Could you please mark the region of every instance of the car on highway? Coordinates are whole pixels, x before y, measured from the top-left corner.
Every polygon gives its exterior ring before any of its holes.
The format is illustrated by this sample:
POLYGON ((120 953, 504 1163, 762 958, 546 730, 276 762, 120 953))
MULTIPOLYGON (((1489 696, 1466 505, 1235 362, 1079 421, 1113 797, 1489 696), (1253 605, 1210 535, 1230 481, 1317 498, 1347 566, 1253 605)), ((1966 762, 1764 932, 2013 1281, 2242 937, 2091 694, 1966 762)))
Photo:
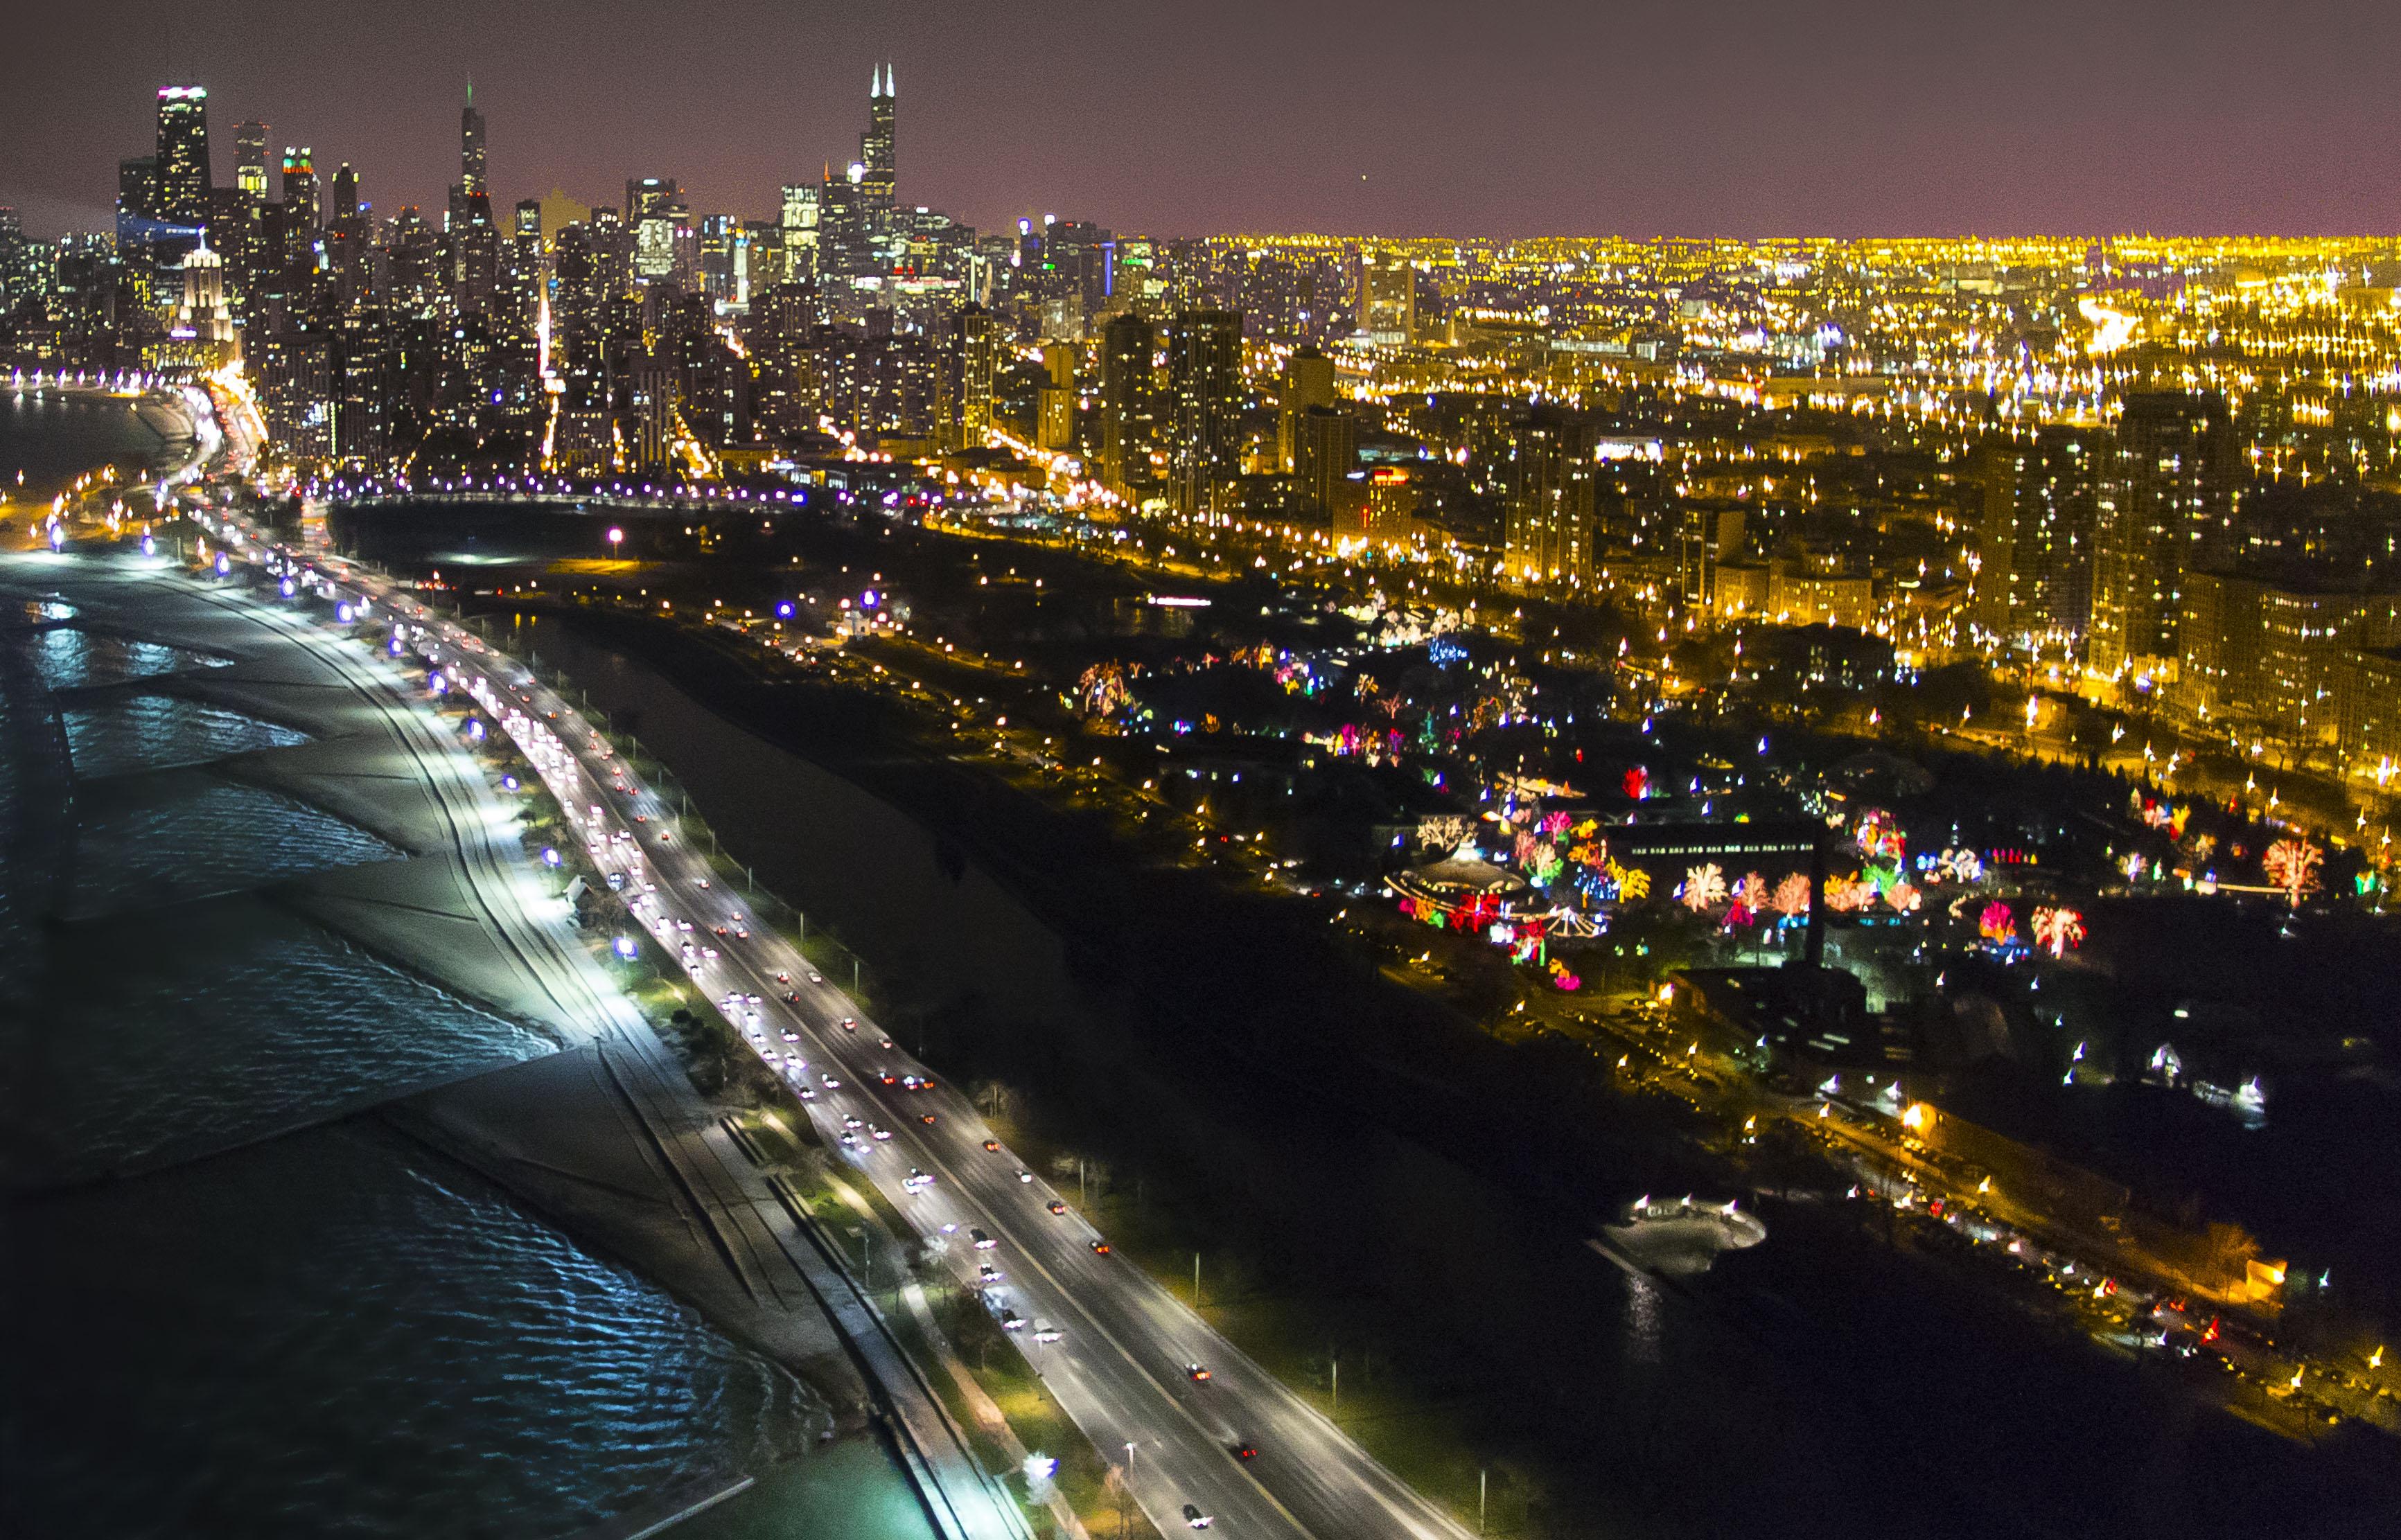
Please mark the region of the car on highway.
POLYGON ((902 1185, 906 1191, 917 1191, 932 1184, 934 1178, 918 1168, 912 1166, 908 1176, 903 1179, 902 1185))
POLYGON ((842 1082, 830 1074, 822 1074, 820 1078, 823 1087, 828 1090, 840 1089, 842 1082))
POLYGON ((800 1033, 792 1029, 787 1028, 782 1030, 782 1040, 788 1043, 795 1043, 800 1041, 800 1033))
POLYGON ((1195 1530, 1207 1529, 1213 1525, 1214 1520, 1193 1504, 1187 1503, 1183 1506, 1183 1516, 1188 1528, 1195 1530))
POLYGON ((1204 1366, 1196 1362, 1186 1364, 1185 1369, 1187 1378, 1194 1383, 1207 1383, 1212 1379, 1211 1371, 1204 1366))
POLYGON ((982 1148, 988 1152, 998 1152, 1001 1148, 997 1140, 989 1138, 982 1141, 982 1148))
POLYGON ((1104 1239, 1096 1238, 1089 1243, 1090 1248, 1095 1255, 1106 1255, 1111 1253, 1111 1246, 1104 1239))
POLYGON ((816 984, 821 984, 825 981, 820 974, 813 970, 807 975, 810 982, 816 984))
POLYGON ((1026 1322, 1012 1309, 1003 1306, 998 1322, 1006 1331, 1014 1331, 1022 1329, 1026 1322))
POLYGON ((1021 1167, 1016 1174, 1021 1183, 1031 1184, 1035 1179, 1033 1173, 1029 1170, 1021 1167))
POLYGON ((1049 1322, 1038 1319, 1035 1322, 1034 1339, 1037 1343, 1046 1344, 1058 1342, 1061 1337, 1060 1331, 1049 1322))
POLYGON ((879 1142, 888 1141, 892 1137, 891 1131, 871 1122, 868 1125, 868 1131, 873 1139, 879 1142))
POLYGON ((970 1227, 970 1237, 975 1248, 981 1250, 988 1250, 996 1247, 997 1241, 979 1227, 970 1227))
POLYGON ((1046 1206, 1049 1212, 1055 1216, 1063 1216, 1067 1210, 1063 1201, 1055 1199, 1049 1202, 1046 1206))
POLYGON ((1002 1281, 1004 1275, 1000 1269, 991 1263, 979 1263, 978 1272, 979 1281, 988 1285, 1002 1281))
POLYGON ((920 1123, 931 1126, 937 1123, 937 1115, 930 1112, 920 1115, 920 1123))
POLYGON ((843 1119, 843 1124, 845 1129, 856 1129, 863 1126, 864 1120, 855 1114, 845 1114, 843 1119))
POLYGON ((1231 1446, 1231 1452, 1238 1461, 1247 1462, 1255 1458, 1257 1452, 1256 1446, 1247 1441, 1242 1441, 1231 1446))

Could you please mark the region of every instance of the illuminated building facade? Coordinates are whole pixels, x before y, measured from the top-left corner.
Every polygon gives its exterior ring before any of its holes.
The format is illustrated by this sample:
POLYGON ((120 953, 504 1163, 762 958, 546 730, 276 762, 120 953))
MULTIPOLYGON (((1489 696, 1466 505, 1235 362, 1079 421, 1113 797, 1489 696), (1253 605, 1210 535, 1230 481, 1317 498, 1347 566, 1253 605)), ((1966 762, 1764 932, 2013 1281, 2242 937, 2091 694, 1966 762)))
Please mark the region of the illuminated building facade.
POLYGON ((1173 415, 1170 446, 1170 469, 1175 508, 1187 517, 1214 511, 1241 470, 1241 421, 1243 401, 1242 368, 1242 316, 1228 310, 1198 309, 1180 312, 1172 323, 1168 338, 1169 388, 1173 415))
POLYGON ((2175 659, 2180 584, 2184 574, 2230 555, 2238 444, 2225 400, 2208 392, 2148 392, 2127 396, 2111 456, 2098 482, 2089 663, 2101 675, 2145 675, 2175 659))
POLYGON ((1508 433, 1504 564, 1510 580, 1527 587, 1580 588, 1589 586, 1593 572, 1596 429, 1588 420, 1553 408, 1536 408, 1515 419, 1508 433))

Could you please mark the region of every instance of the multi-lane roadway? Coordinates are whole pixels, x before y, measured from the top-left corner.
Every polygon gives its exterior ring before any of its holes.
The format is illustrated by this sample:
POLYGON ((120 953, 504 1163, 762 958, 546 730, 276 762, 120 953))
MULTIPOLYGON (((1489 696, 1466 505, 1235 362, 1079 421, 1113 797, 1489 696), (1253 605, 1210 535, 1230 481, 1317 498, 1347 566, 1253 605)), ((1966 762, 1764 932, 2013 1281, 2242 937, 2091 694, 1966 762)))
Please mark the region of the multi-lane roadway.
POLYGON ((1464 1536, 1466 1530, 1381 1466, 1325 1416, 1255 1365, 1148 1275, 1114 1253, 1052 1187, 999 1141, 970 1103, 904 1052, 778 933, 767 927, 679 835, 679 820, 581 715, 517 663, 400 591, 361 572, 342 572, 347 596, 373 600, 387 635, 425 659, 446 688, 464 690, 520 746, 583 837, 592 865, 618 878, 630 911, 786 1083, 821 1138, 878 1188, 959 1280, 1021 1335, 1026 1356, 1065 1411, 1111 1462, 1127 1468, 1132 1497, 1162 1533, 1191 1526, 1257 1536, 1464 1536))

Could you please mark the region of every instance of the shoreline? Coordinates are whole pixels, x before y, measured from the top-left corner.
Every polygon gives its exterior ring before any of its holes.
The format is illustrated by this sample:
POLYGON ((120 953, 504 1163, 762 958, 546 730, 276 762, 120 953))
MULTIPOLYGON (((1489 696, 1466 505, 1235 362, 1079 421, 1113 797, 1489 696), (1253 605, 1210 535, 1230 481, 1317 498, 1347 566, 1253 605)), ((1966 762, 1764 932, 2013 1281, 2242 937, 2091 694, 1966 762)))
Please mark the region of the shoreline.
POLYGON ((225 449, 226 440, 213 403, 201 387, 147 384, 138 388, 77 379, 31 383, 21 374, 10 381, 17 395, 32 394, 39 401, 62 401, 89 405, 105 402, 123 403, 156 443, 138 455, 139 465, 125 465, 127 455, 104 458, 61 472, 56 481, 0 486, 0 518, 19 507, 44 507, 81 481, 115 468, 127 484, 181 483, 192 480, 225 449))

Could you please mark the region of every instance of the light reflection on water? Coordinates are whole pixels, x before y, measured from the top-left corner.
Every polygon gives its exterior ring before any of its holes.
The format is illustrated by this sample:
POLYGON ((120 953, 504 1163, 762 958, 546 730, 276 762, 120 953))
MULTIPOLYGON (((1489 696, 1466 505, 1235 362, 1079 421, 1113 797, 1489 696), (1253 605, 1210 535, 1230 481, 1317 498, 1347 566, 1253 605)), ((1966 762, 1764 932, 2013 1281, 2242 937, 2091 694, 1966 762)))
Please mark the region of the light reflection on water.
POLYGON ((27 1486, 16 1495, 27 1533, 117 1535, 566 1535, 671 1488, 727 1470, 754 1469, 810 1447, 823 1415, 814 1395, 787 1373, 726 1342, 663 1292, 537 1224, 483 1181, 370 1123, 307 1134, 212 1163, 31 1208, 18 1233, 32 1263, 11 1284, 17 1315, 73 1329, 38 1334, 19 1362, 27 1486))
POLYGON ((79 797, 75 913, 91 915, 129 906, 153 906, 199 895, 235 891, 323 870, 391 859, 405 853, 371 833, 308 805, 248 784, 196 778, 130 789, 137 794, 79 797))
POLYGON ((1659 1287, 1640 1274, 1626 1274, 1626 1357, 1629 1362, 1645 1365, 1658 1365, 1662 1357, 1663 1302, 1659 1287))
POLYGON ((45 1010, 44 1053, 52 1083, 38 1112, 57 1168, 82 1171, 120 1165, 160 1151, 214 1146, 266 1133, 396 1090, 554 1052, 556 1044, 530 1029, 456 998, 261 900, 244 899, 182 910, 171 925, 149 925, 139 947, 128 948, 122 921, 103 920, 74 925, 59 938, 45 1010))
POLYGON ((66 709, 62 714, 72 759, 78 777, 95 778, 200 762, 253 751, 309 743, 308 734, 213 704, 167 695, 144 694, 66 709))
POLYGON ((225 665, 229 660, 209 657, 168 645, 62 627, 35 634, 22 642, 46 689, 56 690, 107 685, 196 668, 225 665))

